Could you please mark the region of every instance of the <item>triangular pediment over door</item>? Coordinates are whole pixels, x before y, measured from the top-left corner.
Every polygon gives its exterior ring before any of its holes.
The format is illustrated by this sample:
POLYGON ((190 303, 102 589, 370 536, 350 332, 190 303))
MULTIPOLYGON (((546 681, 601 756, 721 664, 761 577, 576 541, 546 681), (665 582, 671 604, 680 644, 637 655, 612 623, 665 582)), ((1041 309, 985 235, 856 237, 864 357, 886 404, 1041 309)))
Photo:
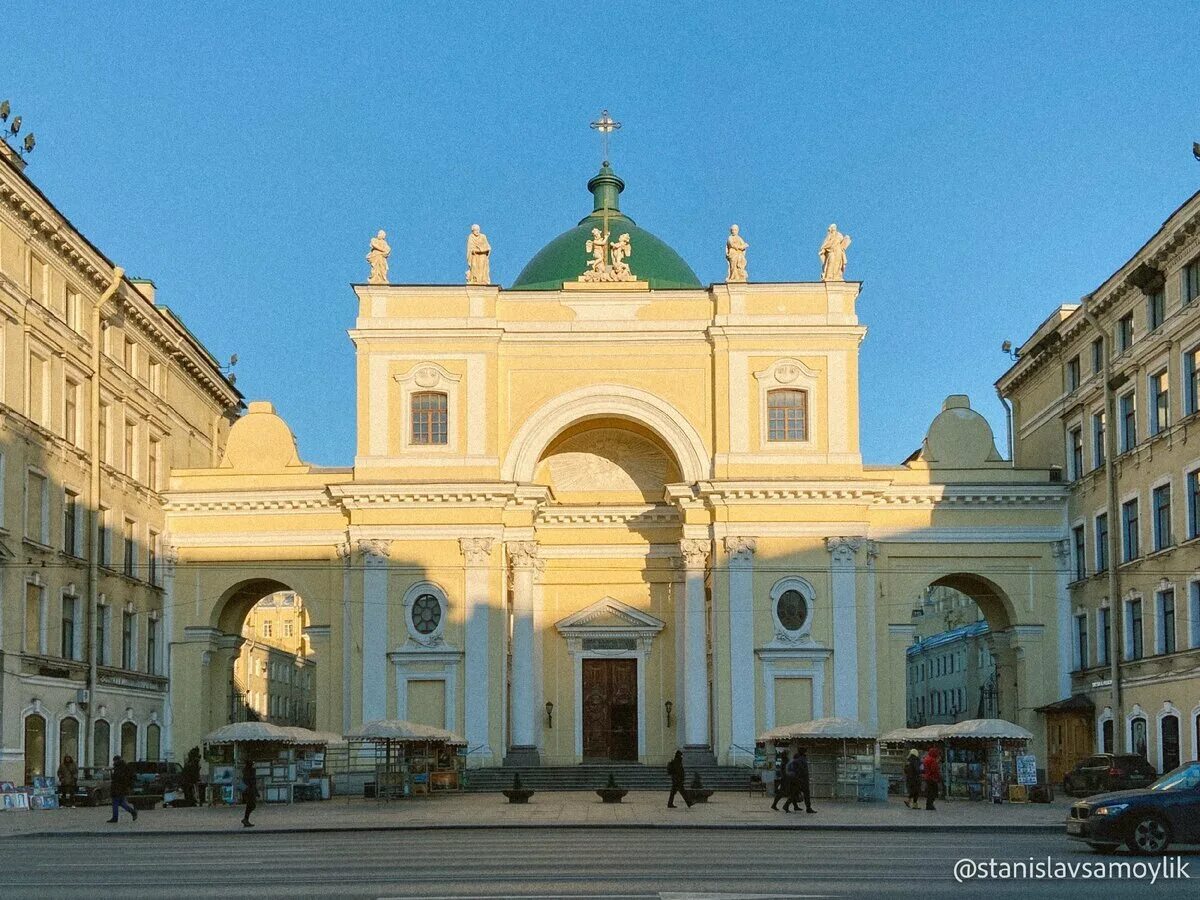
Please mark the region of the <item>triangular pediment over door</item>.
POLYGON ((605 597, 592 604, 558 621, 554 627, 566 638, 599 637, 651 638, 663 630, 665 622, 612 597, 605 597))

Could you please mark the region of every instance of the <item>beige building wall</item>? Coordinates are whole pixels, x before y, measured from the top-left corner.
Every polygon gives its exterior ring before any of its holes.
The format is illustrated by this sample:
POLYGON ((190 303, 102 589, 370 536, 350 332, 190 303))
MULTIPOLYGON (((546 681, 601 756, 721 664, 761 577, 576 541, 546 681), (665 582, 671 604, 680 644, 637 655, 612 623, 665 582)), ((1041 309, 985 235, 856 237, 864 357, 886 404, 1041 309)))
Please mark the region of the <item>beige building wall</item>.
POLYGON ((305 632, 308 619, 302 598, 292 592, 278 592, 261 599, 247 615, 241 634, 245 641, 234 666, 231 716, 270 722, 275 724, 313 728, 315 723, 315 697, 316 660, 305 632))
POLYGON ((1132 258, 1080 303, 1060 307, 1019 350, 1019 360, 997 384, 1013 404, 1018 460, 1060 466, 1069 488, 1068 531, 1072 692, 1087 696, 1095 706, 1094 736, 1095 748, 1141 751, 1160 770, 1177 759, 1195 759, 1200 749, 1200 491, 1200 447, 1196 434, 1198 399, 1195 362, 1200 343, 1196 296, 1200 289, 1200 197, 1192 196, 1132 258), (1114 467, 1118 520, 1107 527, 1118 539, 1116 600, 1112 597, 1108 571, 1112 561, 1098 517, 1107 516, 1109 473, 1094 417, 1105 414, 1104 357, 1096 348, 1097 340, 1110 356, 1114 408, 1105 417, 1117 423, 1118 453, 1114 467), (1119 638, 1119 697, 1114 696, 1110 649, 1104 638, 1106 619, 1119 638), (1123 519, 1136 508, 1136 527, 1125 528, 1123 519), (1126 547, 1126 531, 1136 538, 1136 547, 1126 547), (1127 436, 1123 427, 1126 410, 1132 416, 1127 436))
POLYGON ((0 610, 0 779, 24 783, 30 775, 56 771, 59 760, 68 753, 81 763, 106 762, 116 752, 152 758, 170 754, 172 725, 168 689, 168 644, 176 612, 170 600, 173 558, 161 496, 172 466, 210 465, 219 456, 240 396, 223 378, 214 360, 157 298, 152 282, 122 279, 100 310, 100 333, 95 330, 92 312, 114 279, 113 266, 24 175, 18 162, 0 149, 0 610), (96 395, 99 429, 92 427, 93 342, 101 344, 96 395), (98 467, 98 506, 91 506, 93 463, 98 467), (95 569, 90 564, 93 532, 99 545, 95 569))

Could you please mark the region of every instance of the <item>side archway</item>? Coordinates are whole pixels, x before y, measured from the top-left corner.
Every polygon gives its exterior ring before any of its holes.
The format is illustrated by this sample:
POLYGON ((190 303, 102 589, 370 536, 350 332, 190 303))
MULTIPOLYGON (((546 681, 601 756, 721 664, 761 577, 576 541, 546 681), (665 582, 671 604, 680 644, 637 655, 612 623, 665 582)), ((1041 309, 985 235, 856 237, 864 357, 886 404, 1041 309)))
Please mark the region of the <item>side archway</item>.
POLYGON ((692 423, 670 404, 655 395, 643 390, 620 385, 596 385, 566 393, 547 403, 525 422, 515 434, 502 466, 501 475, 506 480, 526 482, 533 480, 535 470, 543 452, 556 436, 575 423, 596 418, 614 418, 630 420, 653 430, 674 454, 683 478, 688 484, 705 479, 711 475, 710 457, 701 436, 692 423))

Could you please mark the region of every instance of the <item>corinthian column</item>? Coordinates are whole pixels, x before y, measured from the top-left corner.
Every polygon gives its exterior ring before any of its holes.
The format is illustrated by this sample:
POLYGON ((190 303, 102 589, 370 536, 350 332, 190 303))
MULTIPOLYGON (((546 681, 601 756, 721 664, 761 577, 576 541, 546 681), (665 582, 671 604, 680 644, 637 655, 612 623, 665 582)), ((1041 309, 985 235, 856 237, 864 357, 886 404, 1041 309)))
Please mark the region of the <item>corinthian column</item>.
POLYGON ((831 537, 825 539, 826 548, 831 555, 830 569, 833 628, 833 666, 835 715, 855 719, 859 717, 858 696, 858 635, 856 579, 856 554, 864 542, 860 537, 831 537))
POLYGON ((708 666, 707 661, 707 637, 704 576, 711 543, 707 540, 683 539, 680 546, 684 564, 684 576, 682 664, 684 692, 684 749, 692 759, 711 757, 708 666))
POLYGON ((757 541, 748 537, 724 537, 724 547, 728 557, 729 585, 729 649, 730 657, 732 745, 729 749, 730 762, 753 760, 755 743, 754 639, 753 590, 753 562, 757 541))
POLYGON ((513 617, 511 646, 510 725, 511 743, 504 765, 540 765, 534 726, 537 721, 534 694, 534 605, 533 598, 535 569, 538 565, 538 544, 534 541, 517 541, 506 544, 512 572, 512 609, 513 617))
POLYGON ((390 542, 386 540, 360 540, 357 544, 364 564, 363 583, 362 695, 362 720, 367 721, 386 718, 387 675, 386 671, 388 630, 388 577, 387 564, 390 552, 390 542))
POLYGON ((459 541, 465 564, 465 593, 466 611, 464 661, 465 695, 464 728, 470 760, 478 760, 479 765, 492 764, 492 752, 489 742, 489 598, 488 593, 489 565, 493 542, 490 538, 470 537, 459 541))

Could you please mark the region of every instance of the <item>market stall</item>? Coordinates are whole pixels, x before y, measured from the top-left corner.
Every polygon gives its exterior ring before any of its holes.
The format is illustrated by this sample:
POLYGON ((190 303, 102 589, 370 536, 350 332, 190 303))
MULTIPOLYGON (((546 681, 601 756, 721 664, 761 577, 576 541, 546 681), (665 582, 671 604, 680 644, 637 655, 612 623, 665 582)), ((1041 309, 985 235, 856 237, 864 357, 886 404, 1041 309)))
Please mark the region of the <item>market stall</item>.
POLYGON ((928 748, 936 745, 944 752, 942 745, 942 733, 944 726, 931 725, 915 728, 904 728, 896 729, 879 737, 879 746, 881 769, 889 784, 889 793, 905 794, 904 763, 911 749, 916 749, 923 755, 928 748))
POLYGON ((1008 721, 999 719, 973 719, 940 727, 945 754, 942 769, 946 795, 951 798, 986 799, 998 802, 1008 799, 1025 799, 1023 790, 1011 791, 1013 787, 1023 788, 1022 781, 1029 783, 1028 778, 1018 778, 1018 760, 1029 761, 1028 747, 1034 736, 1029 731, 1008 721))
POLYGON ((329 799, 331 792, 330 780, 325 765, 327 745, 344 741, 342 736, 289 726, 281 726, 266 722, 239 722, 224 726, 205 737, 205 756, 209 765, 208 789, 210 802, 239 803, 242 765, 247 758, 254 761, 260 796, 264 802, 286 802, 329 799))
MULTIPOLYGON (((809 762, 811 788, 813 797, 873 800, 886 798, 886 781, 880 773, 875 731, 857 720, 839 717, 828 717, 774 728, 760 735, 757 742, 765 748, 761 756, 772 769, 777 769, 784 750, 792 754, 801 746, 805 747, 809 762)), ((756 758, 760 757, 756 747, 756 758)))
POLYGON ((368 745, 373 749, 375 777, 373 791, 377 799, 388 800, 462 789, 466 743, 461 737, 447 730, 402 720, 372 720, 345 736, 353 753, 356 745, 368 745))

